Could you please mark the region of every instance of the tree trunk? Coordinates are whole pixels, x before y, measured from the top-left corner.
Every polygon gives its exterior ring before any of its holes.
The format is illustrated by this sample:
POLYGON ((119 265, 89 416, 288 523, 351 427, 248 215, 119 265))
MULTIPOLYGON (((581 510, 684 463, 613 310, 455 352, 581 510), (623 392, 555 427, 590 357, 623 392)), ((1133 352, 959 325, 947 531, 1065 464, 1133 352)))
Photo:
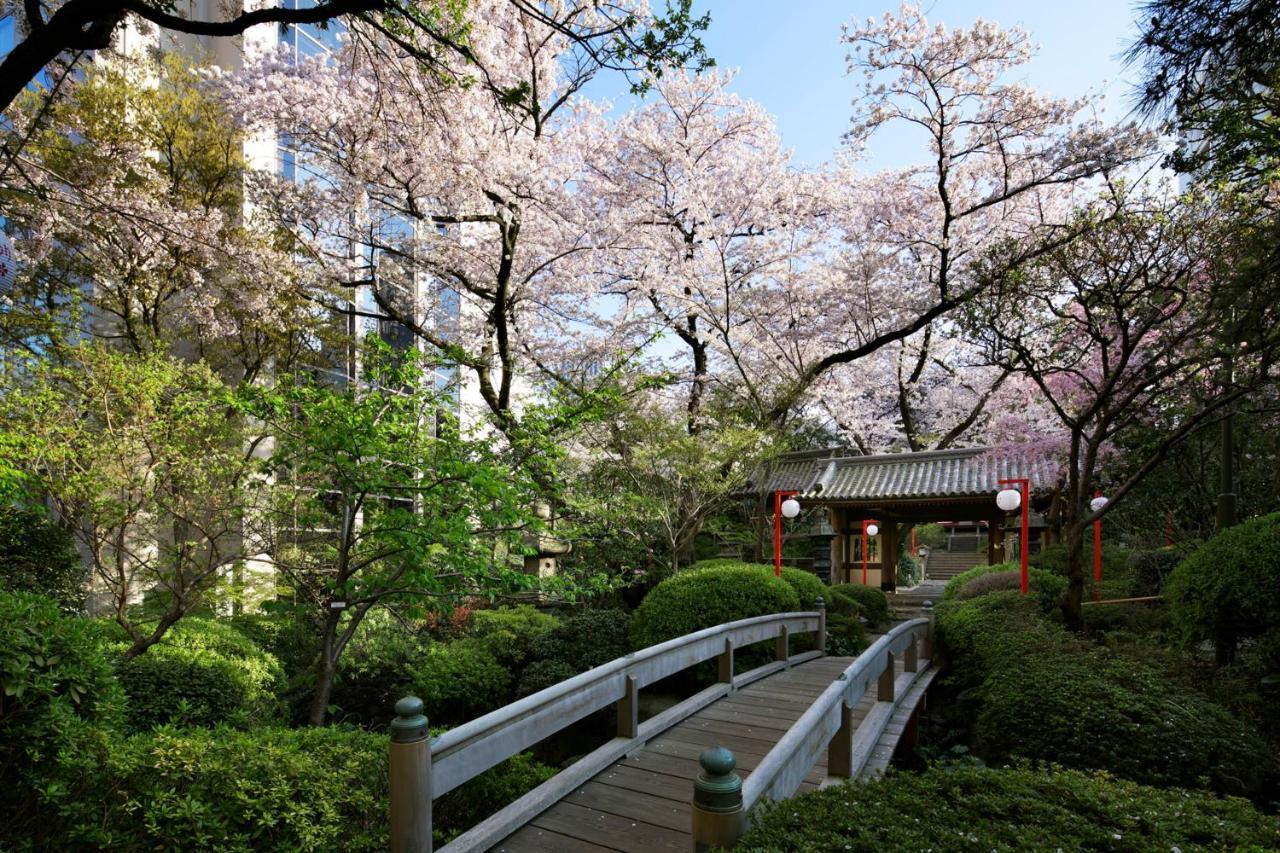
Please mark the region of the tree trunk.
POLYGON ((1083 630, 1084 624, 1082 608, 1085 573, 1084 538, 1084 527, 1078 519, 1078 513, 1071 513, 1072 517, 1064 529, 1064 543, 1066 547, 1067 561, 1068 583, 1061 602, 1061 607, 1065 623, 1068 628, 1075 631, 1083 630))
POLYGON ((336 636, 340 611, 330 610, 325 620, 323 646, 316 665, 316 683, 308 714, 308 724, 316 727, 325 725, 336 671, 336 636))

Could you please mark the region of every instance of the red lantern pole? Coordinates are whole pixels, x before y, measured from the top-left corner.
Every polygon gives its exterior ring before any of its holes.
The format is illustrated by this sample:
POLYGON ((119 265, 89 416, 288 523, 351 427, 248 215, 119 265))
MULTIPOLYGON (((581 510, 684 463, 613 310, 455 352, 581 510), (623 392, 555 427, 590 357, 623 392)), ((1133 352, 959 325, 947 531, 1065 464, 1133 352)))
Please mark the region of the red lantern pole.
MULTIPOLYGON (((1094 579, 1093 600, 1097 601, 1100 597, 1100 583, 1102 576, 1102 556, 1101 523, 1099 518, 1094 523, 1094 579)), ((1095 498, 1101 497, 1101 491, 1095 492, 1095 498)))
POLYGON ((868 526, 874 524, 880 524, 876 519, 863 519, 862 524, 862 584, 867 586, 868 542, 868 526))
POLYGON ((1019 485, 1021 494, 1020 562, 1021 572, 1021 593, 1025 595, 1029 590, 1028 575, 1028 548, 1029 526, 1029 480, 1025 478, 998 479, 998 485, 1019 485))
POLYGON ((774 555, 775 565, 775 576, 781 579, 781 571, 782 517, 781 506, 784 498, 791 497, 798 495, 798 491, 791 491, 777 490, 775 494, 775 505, 774 509, 775 521, 774 555))

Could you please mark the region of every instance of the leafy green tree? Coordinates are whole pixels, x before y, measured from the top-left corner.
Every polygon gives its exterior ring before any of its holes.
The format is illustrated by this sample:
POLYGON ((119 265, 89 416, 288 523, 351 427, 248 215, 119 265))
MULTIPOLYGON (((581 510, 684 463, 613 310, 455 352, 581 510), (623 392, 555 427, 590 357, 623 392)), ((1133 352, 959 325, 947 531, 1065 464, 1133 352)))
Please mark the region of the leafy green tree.
POLYGON ((65 613, 74 613, 82 608, 84 600, 85 565, 75 546, 75 540, 66 529, 50 520, 45 512, 4 505, 0 510, 0 588, 36 593, 57 601, 65 613))
MULTIPOLYGON (((263 484, 265 511, 252 520, 266 560, 292 588, 293 599, 319 627, 314 686, 308 714, 311 725, 324 723, 340 658, 372 608, 392 606, 409 615, 471 595, 495 596, 536 587, 540 579, 524 573, 518 559, 522 533, 539 525, 532 509, 537 488, 526 466, 514 466, 492 434, 462 432, 450 413, 450 395, 428 383, 420 360, 411 354, 391 352, 384 343, 372 338, 365 352, 365 384, 339 389, 296 377, 282 379, 275 387, 244 390, 243 412, 261 420, 276 442, 268 464, 274 482, 263 484)), ((572 584, 559 584, 559 591, 573 593, 572 584)))
POLYGON ((134 658, 162 638, 174 623, 204 603, 220 576, 244 558, 242 523, 249 509, 246 489, 258 465, 253 456, 262 439, 253 437, 236 411, 229 391, 204 363, 191 364, 157 353, 137 355, 89 344, 68 349, 64 362, 32 364, 29 373, 11 373, 0 404, 0 466, 16 474, 32 496, 46 498, 78 539, 90 562, 93 591, 131 638, 125 657, 134 658), (149 592, 158 610, 144 617, 135 605, 149 592))

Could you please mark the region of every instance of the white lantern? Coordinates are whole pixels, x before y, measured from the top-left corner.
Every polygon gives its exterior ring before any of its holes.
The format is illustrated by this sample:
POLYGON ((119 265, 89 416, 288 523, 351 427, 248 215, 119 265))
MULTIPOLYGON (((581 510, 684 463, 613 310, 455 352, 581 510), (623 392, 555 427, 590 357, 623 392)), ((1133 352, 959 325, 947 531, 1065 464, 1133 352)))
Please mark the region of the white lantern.
POLYGON ((1091 510, 1096 513, 1108 504, 1108 498, 1101 496, 1097 496, 1091 500, 1089 505, 1091 510))
POLYGON ((781 503, 781 512, 783 517, 790 519, 797 517, 801 509, 800 504, 793 498, 788 498, 781 503))
POLYGON ((877 535, 879 531, 878 525, 873 523, 867 526, 866 531, 868 535, 873 537, 877 535))
POLYGON ((997 494, 996 498, 996 502, 999 509, 1006 512, 1011 512, 1017 510, 1021 505, 1021 494, 1020 490, 1014 489, 1004 489, 997 494))

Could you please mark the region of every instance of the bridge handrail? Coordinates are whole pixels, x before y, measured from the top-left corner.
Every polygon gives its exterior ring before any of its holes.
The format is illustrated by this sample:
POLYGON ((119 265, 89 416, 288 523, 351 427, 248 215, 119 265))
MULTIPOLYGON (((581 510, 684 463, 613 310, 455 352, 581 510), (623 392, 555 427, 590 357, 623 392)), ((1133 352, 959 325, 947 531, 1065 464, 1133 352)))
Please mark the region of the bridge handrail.
MULTIPOLYGON (((592 669, 440 734, 431 744, 431 794, 432 800, 585 716, 620 702, 643 687, 704 661, 730 654, 730 681, 742 685, 749 674, 732 676, 732 650, 774 638, 784 646, 790 634, 820 631, 825 622, 821 611, 802 611, 753 617, 715 626, 642 649, 592 669)), ((781 652, 780 663, 761 668, 761 676, 787 664, 787 652, 781 652)))
POLYGON ((881 678, 887 667, 891 677, 893 657, 909 649, 914 652, 916 640, 927 636, 930 623, 929 618, 917 618, 900 624, 878 639, 833 681, 767 754, 742 784, 743 811, 748 813, 765 795, 774 800, 787 798, 795 792, 820 755, 840 730, 848 711, 859 702, 871 681, 881 678))

